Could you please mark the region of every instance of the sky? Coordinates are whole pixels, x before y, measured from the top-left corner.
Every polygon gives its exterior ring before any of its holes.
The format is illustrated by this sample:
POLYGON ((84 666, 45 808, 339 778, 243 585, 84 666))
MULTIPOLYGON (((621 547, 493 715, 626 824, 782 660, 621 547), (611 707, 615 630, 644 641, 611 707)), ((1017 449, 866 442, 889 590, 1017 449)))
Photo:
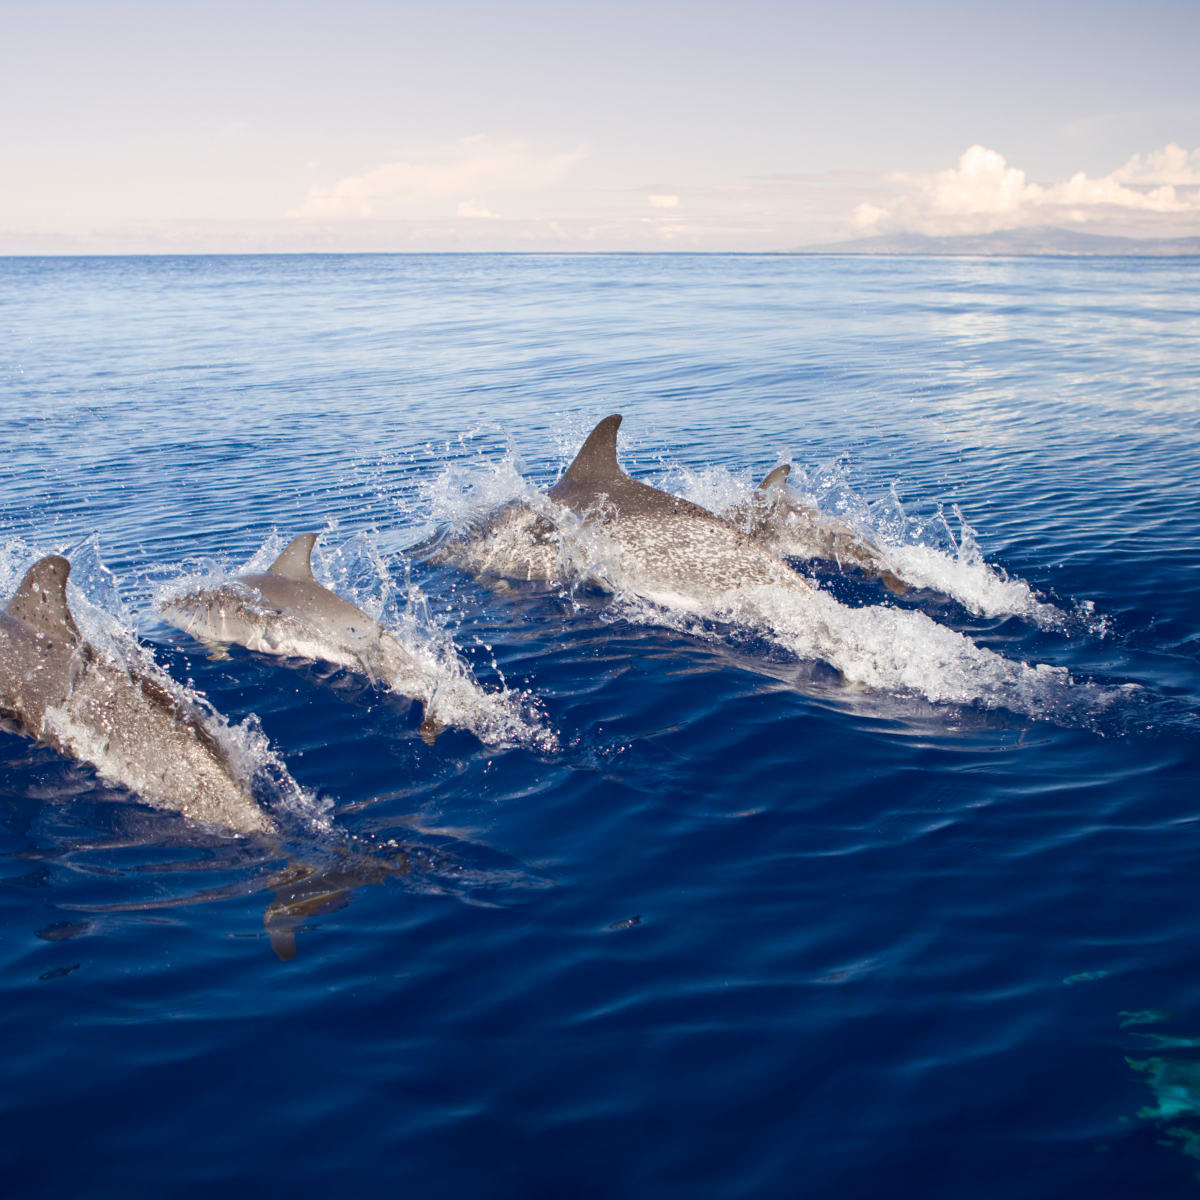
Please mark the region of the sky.
POLYGON ((729 3, 581 0, 546 2, 328 3, 180 0, 128 3, 0 0, 0 254, 288 251, 761 251, 793 249, 883 233, 946 234, 1050 226, 1135 237, 1200 236, 1200 1, 1135 3, 967 0, 952 2, 729 3))

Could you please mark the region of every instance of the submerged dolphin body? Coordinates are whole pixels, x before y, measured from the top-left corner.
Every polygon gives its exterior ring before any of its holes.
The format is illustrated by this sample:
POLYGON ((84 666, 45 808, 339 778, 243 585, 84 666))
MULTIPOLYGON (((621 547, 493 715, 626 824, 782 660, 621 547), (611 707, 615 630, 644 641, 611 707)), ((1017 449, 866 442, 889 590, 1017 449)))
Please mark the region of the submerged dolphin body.
MULTIPOLYGON (((317 535, 309 533, 296 537, 264 573, 244 575, 218 587, 171 598, 160 606, 165 619, 201 641, 212 643, 236 643, 254 651, 279 656, 324 660, 375 679, 392 691, 422 702, 428 708, 433 692, 432 681, 392 636, 358 607, 321 585, 313 575, 310 558, 317 535)), ((438 728, 428 719, 423 729, 427 735, 438 728)))
POLYGON ((847 525, 799 501, 786 486, 791 464, 783 464, 770 472, 759 485, 749 502, 739 506, 729 513, 729 519, 755 539, 782 556, 834 561, 840 567, 846 565, 857 567, 867 575, 878 578, 892 594, 904 594, 909 586, 891 570, 882 551, 847 525))
POLYGON ((64 593, 71 565, 62 556, 48 556, 33 564, 0 617, 0 714, 25 734, 69 757, 89 763, 154 806, 175 810, 192 819, 243 833, 266 833, 275 825, 254 799, 249 788, 210 729, 205 714, 176 696, 157 678, 108 660, 80 635, 64 593))
POLYGON ((384 883, 390 877, 407 875, 412 868, 403 854, 390 861, 383 858, 348 854, 342 854, 340 861, 322 866, 291 860, 267 881, 275 897, 265 910, 263 924, 273 950, 280 961, 291 961, 296 955, 296 933, 316 917, 337 911, 349 904, 355 892, 365 886, 384 883))

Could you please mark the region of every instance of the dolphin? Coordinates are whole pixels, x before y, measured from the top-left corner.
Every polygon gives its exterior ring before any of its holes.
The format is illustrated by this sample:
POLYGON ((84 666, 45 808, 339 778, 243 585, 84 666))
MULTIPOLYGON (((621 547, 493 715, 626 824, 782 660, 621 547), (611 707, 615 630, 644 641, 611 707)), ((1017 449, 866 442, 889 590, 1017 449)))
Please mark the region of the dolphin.
POLYGON ((71 758, 92 764, 101 774, 130 789, 152 805, 175 810, 192 819, 244 834, 272 832, 275 824, 254 799, 250 787, 212 732, 210 716, 177 696, 155 675, 111 661, 83 638, 70 612, 65 589, 71 566, 66 558, 53 554, 39 560, 29 570, 0 617, 0 715, 15 729, 71 758))
POLYGON ((427 740, 442 728, 429 714, 434 683, 399 643, 360 608, 320 584, 312 573, 311 556, 317 535, 305 532, 294 539, 265 572, 240 576, 220 586, 169 598, 159 606, 165 619, 204 643, 235 643, 257 652, 286 657, 323 660, 367 676, 392 691, 423 703, 427 715, 421 731, 427 740))
POLYGON ((615 440, 622 416, 614 413, 598 423, 558 482, 547 491, 547 497, 579 517, 584 525, 600 533, 615 586, 625 586, 652 602, 703 610, 719 597, 747 587, 771 585, 809 593, 810 587, 779 557, 725 519, 693 503, 632 479, 618 464, 615 440))
POLYGON ((791 465, 786 463, 773 469, 761 482, 749 502, 737 507, 727 515, 738 527, 782 556, 834 561, 839 566, 850 565, 879 580, 893 594, 904 594, 909 586, 891 570, 884 554, 879 548, 847 525, 799 501, 786 486, 791 465))
POLYGON ((774 584, 807 590, 809 586, 781 559, 728 520, 690 502, 632 479, 619 465, 616 455, 616 433, 623 417, 614 413, 598 423, 558 482, 546 492, 542 503, 515 501, 501 507, 461 534, 436 536, 408 550, 411 557, 507 578, 560 582, 574 575, 579 567, 595 566, 596 551, 613 574, 608 582, 614 590, 626 587, 652 601, 703 609, 712 597, 749 584, 774 584), (566 535, 571 524, 600 535, 600 544, 579 555, 576 539, 566 535))
MULTIPOLYGON (((619 526, 626 542, 633 524, 643 532, 667 519, 690 518, 691 525, 671 524, 672 536, 680 529, 704 525, 709 542, 715 537, 728 541, 728 528, 719 536, 713 532, 719 526, 731 526, 770 552, 772 558, 788 557, 822 559, 857 567, 881 581, 896 595, 908 588, 888 567, 882 551, 849 527, 799 502, 785 487, 791 464, 779 465, 766 476, 750 501, 721 516, 629 478, 616 462, 615 439, 621 416, 615 413, 597 425, 560 481, 545 494, 543 503, 514 500, 487 514, 460 533, 440 533, 406 551, 412 557, 435 564, 448 564, 485 576, 561 583, 575 572, 574 548, 555 501, 578 515, 596 519, 609 533, 619 526)), ((778 572, 738 542, 741 558, 724 581, 729 584, 747 562, 757 562, 759 575, 765 569, 772 582, 779 582, 778 572)), ((737 583, 767 582, 753 571, 743 572, 737 583)), ((708 581, 717 588, 721 582, 711 575, 708 581)))
POLYGON ((531 581, 559 581, 568 573, 561 533, 548 504, 543 512, 524 500, 513 500, 484 515, 461 533, 442 532, 404 551, 409 557, 440 565, 449 564, 482 577, 501 577, 531 581))
POLYGON ((348 905, 356 891, 365 886, 384 883, 389 877, 408 875, 412 868, 406 857, 401 853, 389 861, 377 856, 356 855, 344 851, 338 861, 322 866, 290 860, 285 867, 272 875, 266 884, 275 895, 264 911, 263 924, 272 949, 281 961, 291 961, 296 955, 296 933, 314 917, 338 911, 348 905))

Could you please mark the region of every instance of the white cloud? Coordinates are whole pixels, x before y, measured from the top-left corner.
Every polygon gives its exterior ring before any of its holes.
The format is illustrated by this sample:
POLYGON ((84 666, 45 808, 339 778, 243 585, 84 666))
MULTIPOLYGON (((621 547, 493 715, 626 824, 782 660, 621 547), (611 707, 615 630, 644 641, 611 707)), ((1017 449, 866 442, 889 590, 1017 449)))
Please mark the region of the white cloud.
POLYGON ((956 167, 931 173, 896 173, 888 177, 899 190, 899 196, 881 206, 864 202, 855 209, 852 222, 859 231, 908 230, 935 234, 980 232, 1034 225, 1095 222, 1129 214, 1188 216, 1200 217, 1200 197, 1186 188, 1200 179, 1200 149, 1191 153, 1173 144, 1145 156, 1135 155, 1123 167, 1097 179, 1080 172, 1061 182, 1046 184, 1029 181, 1025 171, 1010 165, 1001 153, 977 144, 964 151, 956 167))
MULTIPOLYGON (((379 165, 359 175, 345 177, 329 186, 313 186, 304 201, 287 213, 289 217, 314 220, 449 215, 453 203, 462 196, 485 197, 495 193, 537 192, 559 181, 585 155, 581 149, 561 154, 537 150, 524 142, 475 136, 458 140, 448 146, 429 149, 408 159, 379 165)), ((484 210, 483 201, 472 200, 460 202, 484 210)))
POLYGON ((493 212, 486 207, 473 200, 464 200, 457 205, 457 215, 462 218, 473 219, 500 219, 500 214, 493 212))
POLYGON ((1113 179, 1123 183, 1162 184, 1178 186, 1200 185, 1200 148, 1189 151, 1175 143, 1170 143, 1166 146, 1144 156, 1135 154, 1127 163, 1112 174, 1113 179))
POLYGON ((670 209, 677 208, 680 203, 680 196, 671 194, 653 194, 648 196, 648 202, 651 207, 663 209, 670 209))
POLYGON ((888 214, 888 210, 867 202, 863 202, 856 207, 853 218, 854 225, 858 230, 869 231, 875 228, 888 214))

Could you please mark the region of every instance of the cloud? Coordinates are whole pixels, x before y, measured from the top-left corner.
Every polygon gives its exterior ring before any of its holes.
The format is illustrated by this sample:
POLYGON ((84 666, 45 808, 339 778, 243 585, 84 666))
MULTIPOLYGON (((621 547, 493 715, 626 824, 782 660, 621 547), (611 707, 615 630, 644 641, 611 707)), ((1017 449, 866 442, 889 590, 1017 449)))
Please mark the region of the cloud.
POLYGON ((536 149, 524 142, 472 136, 443 147, 431 148, 404 160, 386 163, 357 175, 345 177, 328 186, 313 186, 304 201, 285 214, 292 218, 310 220, 381 218, 412 216, 446 216, 456 211, 462 216, 489 216, 482 200, 462 197, 489 197, 494 193, 536 193, 559 181, 585 156, 582 149, 560 154, 536 149), (462 206, 469 206, 473 211, 462 213, 462 206))
POLYGON ((934 234, 987 232, 1000 229, 1051 224, 1097 222, 1138 214, 1147 217, 1200 217, 1200 195, 1189 190, 1192 183, 1200 184, 1200 149, 1190 152, 1174 144, 1144 156, 1134 155, 1125 165, 1103 177, 1091 178, 1081 171, 1060 182, 1047 184, 1030 181, 1024 170, 1010 165, 1001 153, 977 144, 966 149, 955 168, 929 173, 894 173, 888 177, 900 194, 885 204, 860 203, 851 218, 858 231, 913 231, 934 234))
POLYGON ((457 215, 462 218, 473 219, 501 219, 499 214, 492 211, 475 201, 465 200, 459 203, 457 207, 457 215))
POLYGON ((648 196, 648 202, 651 207, 663 209, 670 209, 677 208, 680 203, 680 198, 678 195, 666 194, 653 194, 648 196))
POLYGON ((1112 178, 1122 183, 1163 184, 1177 186, 1200 185, 1200 148, 1189 151, 1175 143, 1170 143, 1161 149, 1143 156, 1135 154, 1127 163, 1112 174, 1112 178))
POLYGON ((867 202, 863 202, 856 207, 853 218, 853 223, 858 230, 871 230, 878 226, 882 219, 889 215, 888 210, 867 202))

